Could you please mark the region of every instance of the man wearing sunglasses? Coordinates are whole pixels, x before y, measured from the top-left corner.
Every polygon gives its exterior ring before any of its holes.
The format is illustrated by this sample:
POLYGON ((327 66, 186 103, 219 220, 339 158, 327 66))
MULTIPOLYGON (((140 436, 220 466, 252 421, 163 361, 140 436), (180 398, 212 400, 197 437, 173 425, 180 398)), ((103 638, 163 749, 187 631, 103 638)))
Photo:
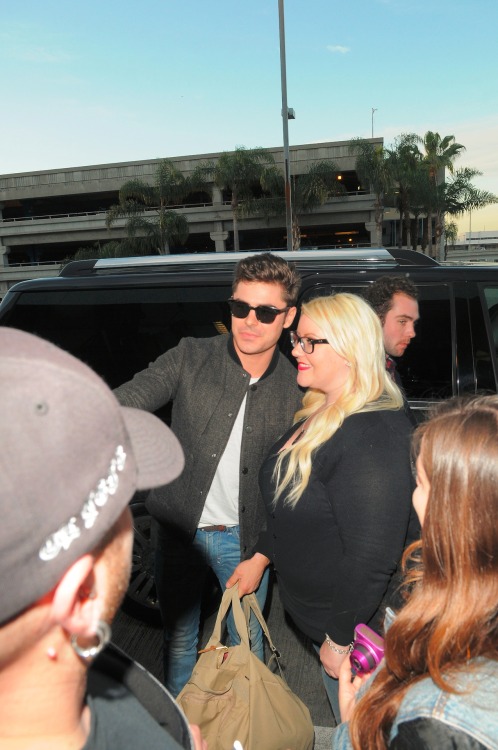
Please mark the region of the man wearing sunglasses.
MULTIPOLYGON (((156 583, 164 629, 164 665, 166 686, 176 696, 188 680, 195 665, 203 590, 209 568, 215 573, 223 589, 235 570, 241 595, 255 589, 254 567, 240 563, 253 556, 253 549, 265 520, 258 482, 259 468, 272 444, 290 425, 303 396, 297 385, 295 367, 279 352, 278 343, 284 328, 288 329, 294 320, 300 281, 299 275, 284 259, 270 253, 261 253, 244 258, 236 265, 229 305, 232 317, 232 334, 205 339, 186 338, 117 390, 116 395, 122 404, 153 411, 172 400, 172 428, 184 449, 186 464, 180 479, 148 496, 147 508, 158 523, 158 538, 156 558, 156 583)), ((251 647, 263 659, 263 640, 259 623, 251 621, 251 647)), ((269 577, 266 572, 256 593, 262 608, 266 597, 269 577)), ((239 642, 233 621, 229 615, 228 628, 231 642, 239 642)))

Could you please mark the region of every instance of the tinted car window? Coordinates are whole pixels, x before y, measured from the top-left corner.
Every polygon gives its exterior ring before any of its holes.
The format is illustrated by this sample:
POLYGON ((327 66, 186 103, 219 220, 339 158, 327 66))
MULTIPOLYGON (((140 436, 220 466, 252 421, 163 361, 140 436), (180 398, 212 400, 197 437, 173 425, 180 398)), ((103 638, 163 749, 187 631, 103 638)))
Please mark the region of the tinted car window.
MULTIPOLYGON (((226 333, 230 328, 230 315, 226 302, 231 292, 231 273, 226 269, 195 268, 195 264, 176 278, 166 274, 152 274, 149 267, 142 273, 119 274, 113 271, 95 273, 87 268, 59 281, 26 282, 8 294, 0 313, 1 324, 15 326, 41 335, 80 357, 102 375, 112 387, 124 382, 185 336, 205 337, 226 333)), ((417 328, 417 336, 397 363, 408 399, 420 417, 431 403, 452 395, 497 390, 498 294, 495 269, 464 270, 422 264, 419 268, 410 269, 409 275, 419 289, 421 318, 417 328)), ((307 257, 302 270, 302 301, 319 295, 348 291, 361 294, 366 285, 385 272, 373 264, 371 268, 333 268, 320 260, 316 266, 307 257)), ((284 335, 281 340, 282 349, 290 356, 288 336, 284 335)))
POLYGON ((473 316, 473 337, 475 341, 475 353, 478 390, 492 393, 496 393, 496 383, 498 379, 498 286, 487 286, 482 289, 483 305, 479 299, 478 308, 478 315, 473 316))
POLYGON ((452 321, 450 291, 448 285, 418 285, 420 318, 416 326, 416 337, 412 340, 403 357, 397 360, 398 368, 408 400, 438 400, 449 397, 453 394, 452 321))
POLYGON ((484 296, 489 315, 489 319, 491 336, 491 340, 494 344, 494 350, 495 357, 498 356, 498 286, 489 286, 484 288, 484 296))
POLYGON ((9 325, 33 332, 55 343, 89 364, 113 387, 125 382, 185 336, 205 337, 226 333, 230 325, 230 316, 226 301, 230 295, 229 287, 163 287, 123 289, 96 288, 89 290, 52 291, 22 294, 8 319, 9 325))

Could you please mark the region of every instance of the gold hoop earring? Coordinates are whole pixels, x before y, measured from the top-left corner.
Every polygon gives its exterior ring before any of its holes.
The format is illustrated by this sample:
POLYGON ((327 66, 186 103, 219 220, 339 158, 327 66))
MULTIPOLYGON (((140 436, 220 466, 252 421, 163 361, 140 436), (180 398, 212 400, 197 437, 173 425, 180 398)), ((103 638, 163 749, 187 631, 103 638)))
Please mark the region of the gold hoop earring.
POLYGON ((88 647, 82 647, 78 642, 78 637, 75 633, 71 635, 71 645, 76 654, 85 661, 94 659, 103 649, 111 639, 111 628, 105 621, 99 620, 96 627, 95 637, 98 641, 95 645, 88 647))

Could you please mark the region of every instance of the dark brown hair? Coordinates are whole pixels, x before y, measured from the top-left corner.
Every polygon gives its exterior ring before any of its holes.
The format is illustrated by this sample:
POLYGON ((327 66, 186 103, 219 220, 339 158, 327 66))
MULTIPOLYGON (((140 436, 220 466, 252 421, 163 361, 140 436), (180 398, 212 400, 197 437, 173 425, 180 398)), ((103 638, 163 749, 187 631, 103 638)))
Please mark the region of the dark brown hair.
POLYGON ((283 291, 283 296, 288 306, 292 306, 296 304, 301 282, 300 277, 293 264, 289 263, 279 256, 269 252, 265 252, 249 256, 240 260, 235 268, 232 286, 233 293, 240 282, 262 282, 280 284, 283 291))
POLYGON ((445 403, 432 418, 417 429, 413 444, 431 484, 421 541, 414 543, 405 553, 404 565, 418 555, 418 562, 407 577, 413 588, 409 599, 386 634, 385 664, 355 708, 349 725, 354 750, 382 750, 388 746, 390 729, 408 688, 428 676, 444 691, 456 692, 452 679, 456 670, 473 668, 468 661, 478 656, 498 660, 498 489, 498 396, 482 396, 466 400, 452 399, 445 403))
POLYGON ((364 290, 364 296, 373 308, 383 323, 387 314, 393 305, 393 296, 396 294, 403 294, 415 300, 418 300, 418 292, 416 287, 412 281, 403 276, 396 276, 382 276, 364 290))

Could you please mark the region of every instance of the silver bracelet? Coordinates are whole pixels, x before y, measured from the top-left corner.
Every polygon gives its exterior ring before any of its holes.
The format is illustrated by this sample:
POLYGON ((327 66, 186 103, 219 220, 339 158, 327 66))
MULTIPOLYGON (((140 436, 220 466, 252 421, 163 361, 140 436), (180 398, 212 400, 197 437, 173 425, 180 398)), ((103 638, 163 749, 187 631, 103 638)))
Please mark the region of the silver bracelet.
POLYGON ((335 645, 329 635, 325 632, 325 639, 329 647, 335 652, 342 655, 348 654, 352 653, 354 642, 351 642, 345 649, 339 648, 335 645))

